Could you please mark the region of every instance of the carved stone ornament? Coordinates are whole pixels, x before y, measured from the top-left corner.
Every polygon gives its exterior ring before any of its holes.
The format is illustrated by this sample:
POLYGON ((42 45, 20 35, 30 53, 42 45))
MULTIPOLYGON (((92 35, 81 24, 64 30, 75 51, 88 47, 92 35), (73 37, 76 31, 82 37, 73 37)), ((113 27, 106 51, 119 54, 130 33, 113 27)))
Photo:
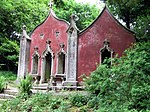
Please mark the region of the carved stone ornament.
POLYGON ((44 52, 43 53, 42 59, 43 58, 46 56, 47 56, 48 53, 51 53, 52 58, 54 58, 54 54, 52 49, 51 48, 51 44, 50 46, 51 42, 52 41, 48 40, 46 42, 46 48, 44 52))
POLYGON ((38 47, 36 45, 34 48, 34 52, 32 56, 33 59, 35 56, 39 56, 37 57, 40 58, 40 56, 38 52, 38 47))
POLYGON ((104 52, 105 48, 106 49, 110 52, 113 53, 114 52, 113 49, 112 50, 109 46, 110 42, 109 43, 108 39, 105 39, 103 43, 104 43, 104 47, 100 49, 100 52, 104 52))
POLYGON ((60 49, 58 53, 57 52, 57 56, 62 55, 60 54, 65 54, 66 57, 67 54, 64 50, 65 45, 63 44, 65 43, 61 43, 60 45, 60 49))

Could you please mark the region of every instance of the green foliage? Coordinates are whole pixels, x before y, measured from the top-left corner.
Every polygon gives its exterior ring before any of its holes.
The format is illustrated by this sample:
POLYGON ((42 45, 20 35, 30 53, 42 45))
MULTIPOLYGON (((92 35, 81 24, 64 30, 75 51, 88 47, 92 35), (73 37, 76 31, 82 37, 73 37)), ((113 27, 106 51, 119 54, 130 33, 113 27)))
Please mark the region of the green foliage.
POLYGON ((111 9, 114 13, 116 15, 118 15, 119 19, 123 20, 126 24, 126 25, 129 29, 130 27, 136 20, 138 16, 143 15, 148 15, 150 14, 150 10, 148 9, 150 9, 148 0, 147 1, 145 0, 107 0, 108 2, 108 4, 111 9))
POLYGON ((94 95, 94 96, 91 97, 88 101, 87 105, 89 108, 93 108, 97 109, 99 105, 99 97, 94 95))
POLYGON ((27 75, 26 78, 21 80, 18 88, 19 88, 20 93, 22 94, 23 93, 27 93, 29 95, 31 93, 32 83, 32 77, 29 75, 27 75))
POLYGON ((33 95, 30 97, 29 97, 25 100, 24 101, 24 97, 20 96, 10 101, 8 101, 2 104, 1 108, 0 109, 6 111, 11 110, 12 112, 15 111, 24 111, 41 112, 69 112, 67 111, 69 103, 65 101, 63 97, 57 96, 53 96, 52 94, 46 93, 48 94, 37 94, 33 95))
POLYGON ((0 36, 0 43, 1 41, 0 48, 0 54, 1 58, 0 63, 0 69, 3 70, 7 70, 16 71, 17 67, 17 63, 19 55, 18 56, 19 52, 19 49, 18 42, 14 40, 13 41, 7 38, 1 38, 0 36), (15 66, 12 66, 13 65, 15 66))
POLYGON ((145 15, 147 16, 143 15, 141 16, 139 16, 136 21, 135 24, 134 29, 132 29, 136 32, 136 36, 138 40, 139 41, 150 41, 150 24, 149 19, 150 21, 150 15, 145 15))
POLYGON ((6 86, 5 78, 2 76, 0 76, 0 92, 1 94, 4 90, 6 86))
POLYGON ((5 0, 1 0, 0 3, 0 27, 0 58, 1 58, 0 62, 1 70, 16 71, 17 69, 17 64, 19 53, 19 46, 18 42, 14 39, 10 39, 10 37, 13 31, 17 31, 17 32, 21 33, 21 28, 24 23, 27 27, 29 32, 32 29, 43 20, 48 12, 46 5, 47 4, 47 0, 25 0, 5 0))
POLYGON ((4 77, 6 81, 15 81, 16 79, 16 74, 13 73, 8 71, 0 71, 0 77, 3 76, 4 77))
POLYGON ((98 8, 95 5, 91 6, 89 4, 85 4, 77 3, 73 0, 64 0, 64 5, 60 7, 55 8, 54 6, 54 10, 56 14, 58 17, 68 21, 70 21, 70 17, 72 14, 76 14, 79 18, 79 21, 77 21, 77 27, 81 30, 87 27, 97 16, 99 12, 98 8))
POLYGON ((69 99, 72 105, 75 106, 80 107, 87 104, 87 103, 89 99, 90 98, 86 95, 80 94, 75 93, 77 94, 74 94, 70 95, 69 99))
POLYGON ((114 111, 125 111, 129 110, 134 111, 132 110, 139 111, 143 111, 150 110, 150 101, 149 97, 150 89, 150 81, 149 83, 150 77, 150 61, 149 63, 150 55, 150 51, 149 46, 150 48, 150 44, 149 42, 145 42, 143 43, 138 43, 135 45, 130 49, 125 52, 125 56, 121 57, 122 58, 117 58, 113 60, 113 64, 110 68, 106 65, 102 65, 97 68, 86 81, 87 90, 94 94, 96 92, 100 100, 99 101, 100 110, 105 109, 103 110, 111 111, 113 107, 114 111))

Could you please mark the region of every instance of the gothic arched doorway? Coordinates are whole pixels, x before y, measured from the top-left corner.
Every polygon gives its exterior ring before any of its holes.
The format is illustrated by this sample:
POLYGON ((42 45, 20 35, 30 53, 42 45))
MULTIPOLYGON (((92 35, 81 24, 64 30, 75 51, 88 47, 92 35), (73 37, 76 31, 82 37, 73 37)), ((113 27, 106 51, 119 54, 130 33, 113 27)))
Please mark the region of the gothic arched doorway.
POLYGON ((54 54, 52 50, 50 45, 51 41, 49 40, 46 41, 47 46, 46 44, 46 49, 43 53, 42 60, 42 65, 41 74, 41 78, 40 83, 46 82, 50 82, 49 81, 52 75, 53 65, 54 54))
POLYGON ((45 78, 44 82, 48 82, 50 79, 52 68, 52 57, 51 53, 48 53, 45 57, 45 78))

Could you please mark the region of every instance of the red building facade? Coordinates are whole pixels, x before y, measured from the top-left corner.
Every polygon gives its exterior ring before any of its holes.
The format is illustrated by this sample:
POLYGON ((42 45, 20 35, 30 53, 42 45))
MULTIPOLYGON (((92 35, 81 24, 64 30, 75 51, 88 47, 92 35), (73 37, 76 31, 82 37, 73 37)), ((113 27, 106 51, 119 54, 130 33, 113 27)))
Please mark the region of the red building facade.
POLYGON ((72 85, 76 85, 82 81, 81 75, 85 74, 85 75, 89 76, 91 72, 96 69, 97 64, 102 64, 105 58, 113 58, 116 54, 120 57, 123 53, 125 49, 129 48, 135 41, 134 33, 123 26, 112 16, 107 7, 105 6, 103 10, 93 23, 84 30, 80 32, 76 27, 75 20, 76 16, 72 14, 70 24, 63 20, 58 19, 51 8, 50 12, 48 16, 43 23, 42 23, 35 28, 30 36, 27 35, 25 28, 23 29, 23 33, 22 38, 20 44, 21 49, 19 58, 18 77, 23 77, 27 72, 33 76, 39 76, 40 83, 51 82, 55 82, 56 86, 71 84, 72 85))

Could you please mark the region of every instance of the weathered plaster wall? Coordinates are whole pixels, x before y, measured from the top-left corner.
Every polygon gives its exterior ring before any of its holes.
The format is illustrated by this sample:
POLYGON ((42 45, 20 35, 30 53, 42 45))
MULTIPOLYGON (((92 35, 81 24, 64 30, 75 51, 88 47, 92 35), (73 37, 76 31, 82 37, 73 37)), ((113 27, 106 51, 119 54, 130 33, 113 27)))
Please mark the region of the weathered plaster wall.
POLYGON ((34 52, 34 47, 36 46, 38 47, 38 51, 40 56, 40 60, 39 63, 40 61, 38 68, 38 74, 41 75, 42 56, 44 51, 46 48, 46 41, 49 40, 51 41, 51 49, 53 50, 54 54, 55 58, 54 56, 53 74, 57 73, 56 72, 57 60, 57 53, 60 49, 60 43, 64 43, 65 45, 64 50, 67 51, 67 34, 66 32, 69 26, 65 21, 59 20, 56 18, 51 14, 50 14, 46 20, 40 25, 35 29, 31 35, 31 40, 30 57, 29 68, 29 72, 31 72, 31 65, 32 55, 34 52), (40 36, 40 34, 44 34, 43 40, 40 36), (56 32, 59 32, 58 36, 56 36, 56 32))
POLYGON ((82 74, 88 75, 93 71, 95 70, 100 61, 100 50, 103 46, 103 43, 106 38, 107 38, 110 43, 110 47, 115 51, 114 55, 118 54, 119 57, 123 55, 122 54, 126 48, 127 49, 131 44, 131 43, 135 42, 134 34, 127 30, 116 21, 111 15, 107 9, 106 7, 101 14, 100 17, 98 17, 96 21, 84 31, 80 33, 79 37, 78 46, 78 81, 79 81, 83 80, 80 78, 82 74))

